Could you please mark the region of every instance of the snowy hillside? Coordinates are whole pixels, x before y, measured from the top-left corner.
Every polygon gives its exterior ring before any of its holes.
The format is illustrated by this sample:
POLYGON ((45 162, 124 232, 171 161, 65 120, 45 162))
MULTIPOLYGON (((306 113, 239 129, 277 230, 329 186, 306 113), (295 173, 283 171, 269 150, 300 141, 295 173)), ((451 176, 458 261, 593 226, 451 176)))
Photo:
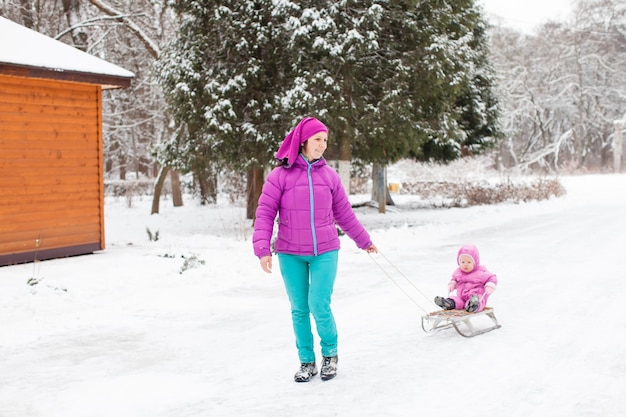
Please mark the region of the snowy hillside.
POLYGON ((411 209, 411 196, 394 195, 398 206, 382 216, 372 207, 359 208, 357 213, 383 254, 370 257, 343 236, 339 272, 333 303, 339 330, 339 375, 334 381, 296 384, 292 378, 298 364, 291 328, 289 306, 277 268, 272 275, 264 274, 252 253, 250 221, 245 220, 245 209, 224 203, 204 208, 189 200, 179 209, 164 201, 160 215, 149 216, 150 199, 135 200, 129 209, 125 199, 109 199, 106 206, 107 250, 93 255, 0 268, 0 417, 45 417, 354 416, 423 416, 450 415, 500 417, 614 417, 626 415, 626 359, 621 335, 626 319, 621 313, 626 202, 626 175, 592 175, 561 178, 568 195, 548 201, 455 209, 411 209), (420 316, 433 307, 429 299, 445 291, 459 245, 470 242, 479 246, 482 262, 499 277, 499 287, 490 302, 503 328, 469 340, 449 330, 430 335, 421 331, 420 316), (405 276, 429 298, 425 300, 406 283, 405 276), (413 301, 391 281, 403 283, 413 301))

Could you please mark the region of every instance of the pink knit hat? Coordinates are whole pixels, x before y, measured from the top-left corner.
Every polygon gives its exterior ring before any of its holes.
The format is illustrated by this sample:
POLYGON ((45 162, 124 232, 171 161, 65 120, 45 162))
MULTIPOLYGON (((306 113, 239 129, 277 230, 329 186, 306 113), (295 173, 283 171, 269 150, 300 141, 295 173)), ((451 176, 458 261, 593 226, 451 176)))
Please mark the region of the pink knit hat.
POLYGON ((287 158, 288 165, 292 165, 296 160, 299 154, 300 145, 317 133, 322 132, 328 133, 328 129, 322 122, 315 118, 311 117, 306 117, 300 121, 294 129, 288 133, 274 157, 280 160, 287 158))

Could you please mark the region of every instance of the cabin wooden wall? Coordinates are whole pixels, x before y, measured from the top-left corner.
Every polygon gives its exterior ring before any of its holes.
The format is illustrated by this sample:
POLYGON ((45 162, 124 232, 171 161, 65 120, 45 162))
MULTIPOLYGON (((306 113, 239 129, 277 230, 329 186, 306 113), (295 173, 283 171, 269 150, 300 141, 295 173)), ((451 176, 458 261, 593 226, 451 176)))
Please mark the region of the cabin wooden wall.
POLYGON ((80 83, 0 75, 0 265, 4 265, 88 253, 104 248, 102 125, 102 101, 101 86, 80 83))

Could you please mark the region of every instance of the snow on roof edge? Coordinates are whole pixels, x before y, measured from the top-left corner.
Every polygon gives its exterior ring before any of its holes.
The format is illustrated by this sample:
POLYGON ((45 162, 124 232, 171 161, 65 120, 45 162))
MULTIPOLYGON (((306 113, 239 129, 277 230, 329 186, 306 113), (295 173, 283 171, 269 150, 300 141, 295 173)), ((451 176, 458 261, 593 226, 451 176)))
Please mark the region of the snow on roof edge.
POLYGON ((134 73, 114 64, 79 50, 71 46, 20 25, 10 20, 0 16, 0 39, 8 39, 12 41, 0 43, 0 61, 5 63, 58 70, 70 71, 130 78, 134 78, 134 73))

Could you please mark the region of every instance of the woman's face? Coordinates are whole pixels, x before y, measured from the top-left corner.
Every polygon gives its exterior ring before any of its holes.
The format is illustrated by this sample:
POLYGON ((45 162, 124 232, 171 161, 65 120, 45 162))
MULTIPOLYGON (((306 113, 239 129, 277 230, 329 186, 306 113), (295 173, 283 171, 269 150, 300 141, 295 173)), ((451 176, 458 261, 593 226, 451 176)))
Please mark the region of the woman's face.
POLYGON ((312 161, 321 158, 323 154, 327 147, 327 138, 328 136, 326 132, 318 132, 305 141, 303 145, 302 153, 306 156, 309 161, 312 161))

